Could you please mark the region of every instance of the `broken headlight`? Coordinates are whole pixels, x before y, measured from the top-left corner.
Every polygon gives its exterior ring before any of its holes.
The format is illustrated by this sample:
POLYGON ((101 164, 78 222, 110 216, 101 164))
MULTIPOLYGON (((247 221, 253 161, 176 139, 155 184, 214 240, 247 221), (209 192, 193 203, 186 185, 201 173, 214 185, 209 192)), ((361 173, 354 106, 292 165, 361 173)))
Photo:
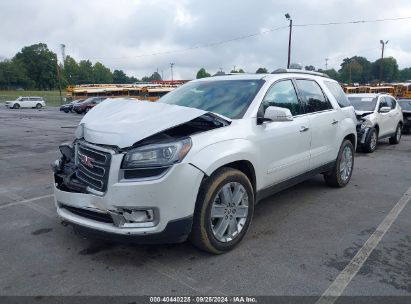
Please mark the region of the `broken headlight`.
POLYGON ((373 127, 373 123, 369 120, 365 120, 361 122, 361 129, 363 129, 373 127))
POLYGON ((182 160, 190 150, 192 143, 190 137, 182 140, 174 142, 156 144, 152 144, 136 148, 128 151, 123 160, 122 167, 124 169, 131 169, 149 167, 160 167, 169 166, 182 160))

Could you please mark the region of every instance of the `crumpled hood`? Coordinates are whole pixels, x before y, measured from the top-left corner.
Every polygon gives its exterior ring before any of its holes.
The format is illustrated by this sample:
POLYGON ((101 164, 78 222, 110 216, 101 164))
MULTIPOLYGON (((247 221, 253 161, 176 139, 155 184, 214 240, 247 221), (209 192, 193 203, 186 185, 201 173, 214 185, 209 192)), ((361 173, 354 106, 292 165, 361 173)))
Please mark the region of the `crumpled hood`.
POLYGON ((369 115, 373 113, 373 111, 358 111, 356 110, 355 112, 357 116, 363 117, 369 115))
POLYGON ((79 126, 76 131, 76 138, 83 138, 90 143, 118 146, 120 148, 126 148, 145 138, 170 128, 184 123, 203 115, 208 112, 202 110, 157 102, 152 102, 127 99, 108 99, 96 106, 89 112, 84 117, 80 122, 79 126))

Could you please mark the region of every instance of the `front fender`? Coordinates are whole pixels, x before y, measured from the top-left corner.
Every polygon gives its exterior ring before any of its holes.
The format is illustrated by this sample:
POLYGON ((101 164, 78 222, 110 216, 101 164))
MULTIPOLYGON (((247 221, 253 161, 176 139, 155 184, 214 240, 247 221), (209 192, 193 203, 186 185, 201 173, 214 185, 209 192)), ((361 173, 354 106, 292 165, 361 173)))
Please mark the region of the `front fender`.
POLYGON ((256 178, 256 184, 260 185, 259 179, 260 173, 259 175, 258 152, 251 142, 245 139, 233 139, 215 143, 207 146, 200 150, 198 152, 191 156, 189 162, 204 172, 208 177, 217 169, 229 163, 244 160, 249 161, 254 167, 256 178))

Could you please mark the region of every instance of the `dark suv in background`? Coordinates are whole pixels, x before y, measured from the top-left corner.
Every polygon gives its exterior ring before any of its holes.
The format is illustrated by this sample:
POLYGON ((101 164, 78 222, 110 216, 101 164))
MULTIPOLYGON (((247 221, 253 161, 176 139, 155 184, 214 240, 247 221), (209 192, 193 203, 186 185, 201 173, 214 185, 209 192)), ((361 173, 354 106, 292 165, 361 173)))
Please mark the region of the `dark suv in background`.
POLYGON ((398 102, 401 108, 403 115, 403 132, 406 133, 411 133, 411 99, 399 99, 398 102))
POLYGON ((87 99, 82 102, 77 103, 73 105, 73 111, 79 114, 86 113, 95 106, 100 103, 107 98, 103 97, 92 97, 87 99))

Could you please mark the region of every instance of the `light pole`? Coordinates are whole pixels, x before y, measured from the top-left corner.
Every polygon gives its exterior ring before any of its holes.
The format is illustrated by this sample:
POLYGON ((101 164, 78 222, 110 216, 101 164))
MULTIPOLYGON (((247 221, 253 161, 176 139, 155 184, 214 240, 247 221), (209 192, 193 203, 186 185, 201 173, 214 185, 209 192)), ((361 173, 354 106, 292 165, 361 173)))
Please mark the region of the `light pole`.
POLYGON ((327 72, 328 68, 328 64, 329 58, 325 58, 325 69, 327 72))
POLYGON ((291 45, 292 29, 292 21, 291 16, 287 13, 286 12, 285 16, 288 21, 289 19, 289 37, 288 50, 288 54, 287 69, 291 68, 290 67, 290 63, 291 49, 291 45))
POLYGON ((170 63, 171 73, 171 81, 173 85, 173 65, 174 67, 175 63, 170 63))
POLYGON ((382 77, 383 79, 383 66, 384 52, 385 46, 388 42, 388 40, 384 42, 383 40, 380 40, 380 42, 382 46, 381 60, 380 65, 380 76, 379 85, 381 85, 381 82, 383 81, 382 77))

